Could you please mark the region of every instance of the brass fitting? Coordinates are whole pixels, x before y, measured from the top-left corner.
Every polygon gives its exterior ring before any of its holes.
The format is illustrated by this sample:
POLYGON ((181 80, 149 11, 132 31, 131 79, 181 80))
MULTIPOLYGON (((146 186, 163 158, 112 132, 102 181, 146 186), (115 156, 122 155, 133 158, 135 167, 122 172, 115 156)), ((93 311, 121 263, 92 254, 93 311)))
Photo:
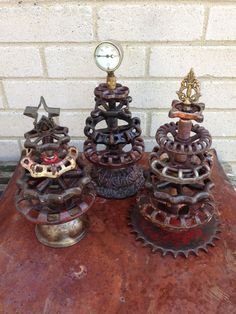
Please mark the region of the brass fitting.
POLYGON ((112 72, 108 72, 107 75, 107 85, 110 90, 114 90, 116 87, 116 78, 113 71, 112 72))

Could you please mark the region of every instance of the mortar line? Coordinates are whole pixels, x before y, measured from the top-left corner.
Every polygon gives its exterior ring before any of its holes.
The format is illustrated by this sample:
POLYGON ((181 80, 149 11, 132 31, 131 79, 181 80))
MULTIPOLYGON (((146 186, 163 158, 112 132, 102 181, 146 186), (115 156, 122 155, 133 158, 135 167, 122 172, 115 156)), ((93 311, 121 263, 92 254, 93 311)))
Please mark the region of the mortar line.
MULTIPOLYGON (((6 77, 2 76, 0 79, 6 82, 18 81, 21 82, 27 81, 34 82, 68 82, 72 81, 80 83, 81 82, 87 82, 96 84, 101 81, 105 81, 104 76, 98 77, 44 77, 40 76, 34 77, 6 77)), ((179 82, 183 79, 183 75, 172 77, 164 77, 160 76, 160 77, 156 76, 156 77, 152 76, 146 77, 145 76, 141 77, 128 77, 120 75, 118 77, 118 81, 137 82, 179 82)), ((204 76, 198 75, 198 79, 202 82, 210 82, 214 83, 219 82, 230 82, 234 83, 236 81, 236 77, 226 77, 204 76)))
MULTIPOLYGON (((196 0, 180 0, 177 2, 174 0, 168 0, 170 1, 162 0, 149 0, 148 2, 149 4, 154 5, 154 4, 163 5, 170 4, 176 6, 180 5, 178 4, 185 5, 197 6, 200 5, 205 5, 205 4, 217 6, 224 5, 231 5, 235 4, 233 0, 199 0, 196 5, 196 0)), ((37 2, 37 1, 30 0, 16 1, 13 3, 6 0, 1 2, 0 6, 7 6, 11 7, 16 6, 20 7, 27 6, 39 6, 48 5, 52 6, 56 4, 49 0, 43 0, 38 3, 37 2)), ((68 0, 70 1, 62 0, 57 0, 57 4, 63 5, 73 5, 78 4, 78 0, 68 0)), ((121 5, 125 5, 127 1, 123 0, 120 0, 118 3, 117 0, 108 0, 107 2, 106 0, 106 5, 115 5, 119 6, 121 5)), ((104 4, 104 1, 100 0, 87 0, 82 3, 86 6, 89 5, 104 4)), ((139 5, 146 4, 147 2, 148 1, 138 0, 129 0, 129 3, 133 5, 139 5)))
POLYGON ((41 61, 41 65, 43 70, 43 77, 47 77, 46 78, 48 77, 48 72, 46 60, 44 47, 40 47, 39 50, 40 57, 41 61))
POLYGON ((206 35, 208 26, 209 18, 209 14, 210 10, 209 7, 205 6, 204 18, 203 25, 203 29, 202 36, 201 41, 202 39, 202 44, 205 44, 206 40, 206 35))
POLYGON ((150 65, 151 49, 149 45, 147 48, 146 46, 145 55, 146 58, 145 63, 145 77, 147 78, 149 77, 150 69, 150 65))
MULTIPOLYGON (((60 47, 62 46, 69 47, 92 46, 97 43, 98 39, 89 41, 79 41, 81 42, 73 41, 16 41, 12 42, 6 41, 0 41, 0 47, 20 47, 18 48, 25 47, 36 47, 40 46, 51 47, 60 47)), ((179 46, 188 47, 195 47, 197 46, 202 47, 202 43, 203 43, 202 39, 196 40, 163 40, 141 41, 136 40, 134 41, 127 40, 127 41, 122 40, 118 40, 115 38, 121 45, 134 46, 134 47, 139 46, 145 46, 145 47, 149 46, 153 47, 157 46, 170 47, 174 46, 179 47, 179 46)), ((236 40, 211 40, 209 39, 204 41, 204 48, 219 47, 217 48, 226 47, 230 47, 235 48, 236 44, 236 40)))
MULTIPOLYGON (((146 119, 146 132, 144 132, 148 135, 146 136, 150 136, 151 130, 151 125, 152 119, 151 114, 148 110, 147 112, 146 119)), ((142 124, 141 127, 142 129, 142 124)))
POLYGON ((97 22, 98 16, 97 11, 97 7, 94 7, 92 10, 93 26, 93 36, 95 41, 97 42, 98 40, 98 27, 97 22))
POLYGON ((8 101, 4 87, 4 85, 2 80, 0 80, 0 92, 2 96, 3 104, 3 106, 4 110, 8 110, 9 108, 8 101))

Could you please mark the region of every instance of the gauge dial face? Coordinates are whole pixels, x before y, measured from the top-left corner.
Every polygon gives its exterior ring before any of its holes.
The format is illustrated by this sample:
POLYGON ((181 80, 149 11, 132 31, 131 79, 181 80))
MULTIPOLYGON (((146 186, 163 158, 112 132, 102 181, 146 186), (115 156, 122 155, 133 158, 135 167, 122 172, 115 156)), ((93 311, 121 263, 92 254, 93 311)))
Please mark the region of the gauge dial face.
POLYGON ((107 72, 111 72, 116 70, 120 65, 123 57, 123 53, 121 47, 114 43, 112 42, 106 41, 101 43, 96 47, 94 55, 97 66, 102 70, 107 72))

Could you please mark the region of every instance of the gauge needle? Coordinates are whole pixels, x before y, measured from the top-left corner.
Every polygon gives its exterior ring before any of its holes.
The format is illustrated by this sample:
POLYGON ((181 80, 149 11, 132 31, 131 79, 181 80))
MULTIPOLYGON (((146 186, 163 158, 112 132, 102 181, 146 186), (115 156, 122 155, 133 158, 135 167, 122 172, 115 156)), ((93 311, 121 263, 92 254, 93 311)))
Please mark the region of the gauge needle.
POLYGON ((110 58, 108 57, 113 58, 118 56, 116 55, 110 54, 112 55, 96 55, 96 57, 103 57, 110 58))

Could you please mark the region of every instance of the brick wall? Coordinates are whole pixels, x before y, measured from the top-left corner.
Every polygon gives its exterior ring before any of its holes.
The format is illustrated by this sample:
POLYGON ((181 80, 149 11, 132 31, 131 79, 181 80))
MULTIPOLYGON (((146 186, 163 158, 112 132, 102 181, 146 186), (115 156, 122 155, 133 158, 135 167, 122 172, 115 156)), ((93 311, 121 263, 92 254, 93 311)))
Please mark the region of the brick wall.
POLYGON ((123 62, 116 74, 120 81, 129 86, 133 100, 131 107, 133 113, 142 119, 143 134, 146 139, 146 148, 149 152, 154 144, 153 137, 157 128, 163 123, 169 120, 167 112, 183 77, 193 67, 202 84, 202 101, 206 103, 205 118, 205 125, 213 135, 214 143, 221 159, 229 162, 236 168, 236 1, 135 1, 131 0, 123 1, 61 1, 46 1, 40 0, 30 1, 0 0, 0 160, 16 160, 19 156, 22 145, 23 133, 31 128, 32 120, 22 115, 25 105, 38 105, 39 97, 43 94, 49 106, 59 106, 61 110, 60 123, 68 126, 74 143, 82 147, 84 120, 94 106, 93 95, 94 87, 105 79, 105 74, 94 65, 93 52, 98 41, 106 39, 115 39, 122 43, 125 54, 123 62))

